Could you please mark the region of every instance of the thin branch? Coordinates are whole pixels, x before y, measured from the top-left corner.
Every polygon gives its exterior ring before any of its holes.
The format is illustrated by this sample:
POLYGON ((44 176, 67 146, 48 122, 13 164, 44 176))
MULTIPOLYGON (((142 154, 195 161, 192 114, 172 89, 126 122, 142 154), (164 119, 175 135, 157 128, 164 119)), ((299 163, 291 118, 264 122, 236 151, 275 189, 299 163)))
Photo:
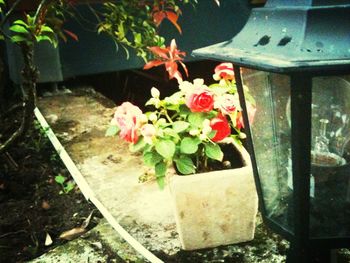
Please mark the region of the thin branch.
POLYGON ((5 118, 11 114, 13 113, 11 112, 17 111, 19 109, 24 107, 25 106, 24 103, 20 103, 16 104, 10 107, 11 108, 7 110, 7 111, 0 115, 0 119, 4 119, 5 118))
POLYGON ((7 161, 10 166, 12 166, 13 170, 17 171, 19 166, 18 165, 17 163, 8 152, 4 152, 6 153, 4 154, 7 161))
POLYGON ((3 18, 3 19, 0 24, 1 29, 2 28, 10 16, 15 10, 18 6, 23 0, 16 0, 9 10, 8 11, 3 18))
POLYGON ((93 7, 89 4, 87 4, 87 6, 91 12, 95 17, 98 23, 101 23, 101 20, 98 14, 94 8, 91 8, 93 7))
POLYGON ((48 0, 42 0, 38 6, 36 12, 34 16, 34 22, 36 25, 38 17, 39 16, 42 9, 48 0))
POLYGON ((7 151, 8 147, 11 145, 20 138, 24 131, 26 126, 26 122, 27 110, 25 106, 23 109, 23 114, 21 124, 19 128, 7 139, 4 143, 0 144, 0 155, 7 151))
POLYGON ((21 233, 27 233, 27 231, 23 230, 18 230, 20 231, 6 233, 6 234, 1 235, 0 238, 4 238, 11 235, 15 235, 21 233))

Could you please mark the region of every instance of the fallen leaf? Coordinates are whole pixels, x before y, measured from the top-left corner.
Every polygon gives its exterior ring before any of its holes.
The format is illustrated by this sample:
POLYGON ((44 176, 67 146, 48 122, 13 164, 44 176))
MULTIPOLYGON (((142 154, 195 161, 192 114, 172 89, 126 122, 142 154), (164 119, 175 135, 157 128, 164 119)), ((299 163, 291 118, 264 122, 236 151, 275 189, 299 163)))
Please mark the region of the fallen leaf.
POLYGON ((84 221, 81 226, 81 228, 86 229, 88 226, 90 222, 92 217, 93 211, 89 214, 89 215, 84 221))
POLYGON ((45 245, 46 246, 51 246, 49 245, 53 244, 53 242, 51 236, 47 233, 46 232, 45 245))
POLYGON ((103 246, 101 242, 94 242, 90 244, 92 245, 97 248, 97 249, 102 250, 103 246))
POLYGON ((72 240, 80 236, 86 232, 86 229, 81 227, 77 227, 70 230, 66 231, 65 231, 58 237, 61 239, 68 240, 72 240))

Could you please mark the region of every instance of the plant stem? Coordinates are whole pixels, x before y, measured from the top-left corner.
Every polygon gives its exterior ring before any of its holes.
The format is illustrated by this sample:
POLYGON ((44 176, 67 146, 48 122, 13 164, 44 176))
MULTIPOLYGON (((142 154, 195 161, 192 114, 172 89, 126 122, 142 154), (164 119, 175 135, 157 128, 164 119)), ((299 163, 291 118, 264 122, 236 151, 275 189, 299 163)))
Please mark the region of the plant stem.
POLYGON ((172 119, 171 119, 166 110, 164 111, 164 115, 169 122, 172 123, 173 123, 172 119))

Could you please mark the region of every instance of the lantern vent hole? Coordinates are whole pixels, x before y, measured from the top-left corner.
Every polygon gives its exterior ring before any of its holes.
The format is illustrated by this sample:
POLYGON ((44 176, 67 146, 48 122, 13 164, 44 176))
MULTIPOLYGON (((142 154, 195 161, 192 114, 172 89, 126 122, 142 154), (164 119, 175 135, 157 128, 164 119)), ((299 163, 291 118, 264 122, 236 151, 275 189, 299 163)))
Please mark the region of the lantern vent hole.
POLYGON ((270 41, 271 36, 265 35, 264 36, 260 38, 258 42, 254 45, 256 47, 260 45, 260 46, 264 46, 268 44, 270 41))
POLYGON ((288 44, 292 39, 292 37, 288 36, 283 37, 280 41, 279 40, 278 46, 284 46, 288 44))

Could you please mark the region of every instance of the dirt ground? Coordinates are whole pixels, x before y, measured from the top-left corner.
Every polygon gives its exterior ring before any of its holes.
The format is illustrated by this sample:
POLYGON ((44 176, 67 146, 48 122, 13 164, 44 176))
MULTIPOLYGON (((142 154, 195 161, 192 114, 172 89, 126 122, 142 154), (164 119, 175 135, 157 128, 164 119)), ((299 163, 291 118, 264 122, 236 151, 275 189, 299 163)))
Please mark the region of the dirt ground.
POLYGON ((0 156, 0 262, 8 263, 15 262, 23 262, 35 258, 52 248, 67 241, 59 238, 60 234, 75 227, 79 227, 92 211, 93 216, 87 229, 93 227, 101 216, 94 206, 88 203, 76 187, 67 193, 60 193, 63 189, 55 180, 56 175, 63 175, 68 183, 70 177, 48 140, 36 124, 37 128, 31 129, 22 142, 15 147, 11 148, 7 155, 0 156), (53 241, 52 245, 44 245, 48 234, 53 241))

